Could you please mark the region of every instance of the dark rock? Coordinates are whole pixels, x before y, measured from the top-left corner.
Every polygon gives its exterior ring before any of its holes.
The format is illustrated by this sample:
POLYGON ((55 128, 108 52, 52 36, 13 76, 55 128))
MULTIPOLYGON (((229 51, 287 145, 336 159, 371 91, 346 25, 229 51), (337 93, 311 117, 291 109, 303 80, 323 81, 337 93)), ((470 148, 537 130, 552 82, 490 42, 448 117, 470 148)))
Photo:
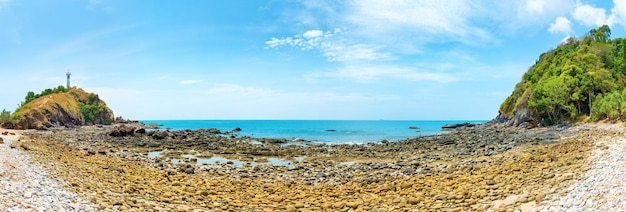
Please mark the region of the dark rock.
POLYGON ((208 129, 208 132, 212 134, 221 134, 221 131, 219 129, 215 128, 212 128, 208 129))
POLYGON ((146 129, 142 127, 137 127, 139 128, 136 128, 134 132, 138 134, 144 134, 146 133, 146 129))
POLYGON ((453 140, 447 140, 440 143, 443 145, 451 145, 457 143, 453 140))
POLYGON ((235 128, 231 131, 234 132, 238 132, 242 131, 242 129, 238 127, 235 128))
POLYGON ((116 125, 110 129, 108 130, 107 135, 114 137, 120 137, 129 136, 133 136, 136 130, 136 127, 122 124, 118 125, 116 125))
POLYGON ((465 123, 455 124, 449 124, 442 126, 442 129, 447 130, 456 129, 462 127, 473 127, 476 125, 468 122, 465 123))
POLYGON ((416 126, 409 126, 409 129, 420 129, 416 126))
POLYGON ((151 131, 151 132, 147 134, 154 139, 159 140, 161 140, 170 137, 170 136, 169 132, 165 131, 151 131))

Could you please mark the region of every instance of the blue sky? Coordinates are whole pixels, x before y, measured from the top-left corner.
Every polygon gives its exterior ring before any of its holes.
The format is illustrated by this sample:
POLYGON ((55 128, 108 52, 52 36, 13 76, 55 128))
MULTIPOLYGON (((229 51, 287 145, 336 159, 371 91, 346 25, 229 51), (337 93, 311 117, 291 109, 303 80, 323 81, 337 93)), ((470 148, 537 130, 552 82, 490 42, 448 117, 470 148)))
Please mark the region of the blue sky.
POLYGON ((497 1, 465 0, 388 0, 327 1, 323 0, 281 1, 182 1, 66 0, 56 1, 0 0, 0 97, 0 108, 14 110, 26 93, 65 84, 65 72, 72 71, 72 84, 99 94, 116 114, 133 119, 339 119, 435 120, 490 119, 496 116, 500 104, 511 92, 523 73, 537 60, 539 54, 553 48, 568 36, 579 37, 603 24, 610 24, 613 37, 623 37, 626 24, 626 0, 602 1, 544 0, 497 1))

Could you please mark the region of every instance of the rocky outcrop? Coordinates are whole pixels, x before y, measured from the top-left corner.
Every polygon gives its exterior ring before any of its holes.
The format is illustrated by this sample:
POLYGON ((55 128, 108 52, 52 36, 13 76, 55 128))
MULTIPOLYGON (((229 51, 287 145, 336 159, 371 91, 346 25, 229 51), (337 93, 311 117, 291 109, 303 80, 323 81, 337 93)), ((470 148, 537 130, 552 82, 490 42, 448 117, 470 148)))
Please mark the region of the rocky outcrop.
POLYGON ((111 109, 106 106, 105 102, 99 99, 98 95, 86 92, 82 89, 78 88, 73 88, 66 92, 52 94, 38 98, 22 106, 12 115, 15 125, 15 129, 39 129, 41 130, 57 126, 72 127, 96 124, 103 124, 107 125, 113 123, 114 119, 114 115, 111 109))
POLYGON ((146 132, 145 128, 138 126, 134 126, 122 124, 118 124, 120 125, 116 125, 107 131, 107 134, 110 136, 117 137, 132 136, 136 134, 145 134, 146 132))
POLYGON ((527 91, 523 96, 517 98, 521 98, 521 99, 514 108, 513 111, 505 111, 504 105, 508 103, 506 102, 511 100, 509 99, 515 96, 515 92, 511 97, 507 98, 500 109, 498 116, 491 121, 493 123, 503 123, 509 126, 518 126, 527 127, 529 126, 536 127, 541 119, 541 118, 536 116, 531 113, 528 107, 528 99, 530 95, 527 91))

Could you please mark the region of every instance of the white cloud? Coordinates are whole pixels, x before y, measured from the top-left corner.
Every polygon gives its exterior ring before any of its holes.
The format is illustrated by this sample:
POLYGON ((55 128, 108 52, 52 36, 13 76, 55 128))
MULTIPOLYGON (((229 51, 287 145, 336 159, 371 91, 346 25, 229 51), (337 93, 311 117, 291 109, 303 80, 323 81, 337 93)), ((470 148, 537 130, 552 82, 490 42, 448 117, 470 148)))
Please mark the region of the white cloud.
POLYGON ((398 0, 392 1, 363 0, 361 1, 352 1, 349 6, 349 11, 344 18, 349 24, 356 27, 355 31, 361 35, 366 37, 372 35, 381 40, 399 38, 405 38, 409 35, 415 37, 408 41, 411 42, 416 41, 413 39, 423 39, 426 41, 448 41, 468 43, 474 43, 478 40, 488 40, 492 39, 487 31, 478 27, 472 25, 470 19, 476 15, 477 5, 467 1, 452 0, 432 1, 423 0, 419 2, 398 0))
POLYGON ((318 50, 331 61, 347 61, 364 60, 368 61, 377 60, 389 60, 394 58, 390 53, 383 52, 381 46, 366 44, 360 44, 351 42, 346 39, 336 36, 342 32, 339 28, 332 31, 310 30, 300 35, 296 35, 292 37, 278 38, 272 38, 268 41, 266 41, 267 48, 279 48, 285 46, 298 48, 305 51, 308 50, 318 50))
POLYGON ((546 0, 527 0, 525 9, 532 14, 539 14, 543 13, 546 6, 546 0))
POLYGON ((549 30, 548 31, 554 34, 559 33, 570 34, 573 32, 572 28, 572 24, 569 20, 568 18, 564 17, 560 16, 562 17, 557 17, 554 23, 550 24, 549 30))
POLYGON ((318 37, 323 35, 324 34, 323 31, 319 30, 310 30, 306 32, 303 35, 304 38, 310 39, 318 37))
POLYGON ((616 20, 614 21, 621 23, 622 25, 626 25, 626 1, 622 0, 614 0, 614 6, 612 9, 612 13, 614 16, 616 20))
POLYGON ((203 82, 203 80, 182 80, 184 81, 180 81, 179 84, 183 85, 198 84, 203 82))
POLYGON ((600 26, 604 24, 609 24, 609 17, 607 17, 606 10, 603 8, 599 8, 586 4, 581 4, 579 3, 573 13, 573 18, 578 21, 587 26, 600 26))
POLYGON ((325 47, 324 51, 324 55, 328 57, 332 61, 343 61, 366 60, 390 60, 394 57, 389 53, 382 52, 379 47, 371 45, 361 44, 356 45, 351 45, 347 46, 337 45, 334 46, 330 45, 325 47))
MULTIPOLYGON (((517 17, 510 17, 509 20, 502 20, 505 25, 521 27, 534 27, 548 24, 556 17, 569 15, 576 5, 576 0, 527 0, 518 5, 517 17)), ((505 4, 499 7, 504 8, 513 6, 515 5, 505 5, 511 3, 502 3, 505 4)))
POLYGON ((359 82, 367 82, 385 78, 401 79, 415 81, 432 81, 444 83, 458 81, 460 80, 452 75, 448 74, 423 71, 419 71, 413 68, 390 66, 348 66, 333 72, 314 72, 306 74, 305 77, 308 81, 316 81, 330 79, 340 79, 353 80, 359 82))

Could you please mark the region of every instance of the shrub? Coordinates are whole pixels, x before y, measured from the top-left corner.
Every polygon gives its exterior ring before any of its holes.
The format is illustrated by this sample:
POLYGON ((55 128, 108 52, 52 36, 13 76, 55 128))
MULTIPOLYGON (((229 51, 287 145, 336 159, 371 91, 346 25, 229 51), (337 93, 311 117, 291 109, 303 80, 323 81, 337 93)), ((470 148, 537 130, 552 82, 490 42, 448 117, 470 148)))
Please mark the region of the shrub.
POLYGON ((100 105, 92 104, 87 104, 80 102, 79 103, 79 109, 85 120, 85 123, 89 123, 93 124, 95 120, 95 118, 101 114, 104 110, 104 107, 100 105))
POLYGON ((13 121, 11 117, 11 112, 6 110, 7 109, 3 109, 1 113, 0 111, 0 126, 7 128, 13 128, 13 121))

